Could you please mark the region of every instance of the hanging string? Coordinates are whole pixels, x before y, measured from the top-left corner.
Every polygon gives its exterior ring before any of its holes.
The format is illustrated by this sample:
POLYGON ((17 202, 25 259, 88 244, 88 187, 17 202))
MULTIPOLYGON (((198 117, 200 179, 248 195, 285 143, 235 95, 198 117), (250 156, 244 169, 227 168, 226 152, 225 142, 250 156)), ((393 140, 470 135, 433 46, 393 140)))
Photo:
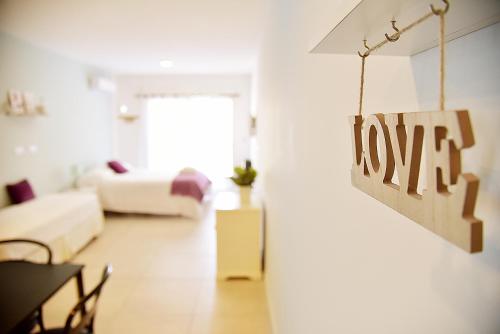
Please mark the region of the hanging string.
POLYGON ((439 15, 440 19, 440 34, 439 38, 440 60, 440 78, 439 76, 440 84, 440 90, 439 105, 440 111, 445 111, 445 44, 445 21, 444 16, 445 12, 441 10, 439 15))
POLYGON ((440 24, 439 37, 440 64, 439 74, 440 86, 439 107, 440 111, 445 111, 445 20, 444 15, 448 12, 449 8, 449 0, 442 0, 446 5, 444 9, 437 9, 432 5, 430 6, 432 15, 438 15, 440 19, 439 24, 440 24))
POLYGON ((367 56, 368 55, 364 56, 365 55, 361 56, 362 61, 361 64, 361 70, 360 89, 359 104, 359 108, 358 115, 362 115, 363 100, 364 90, 364 84, 365 78, 364 80, 365 66, 365 61, 367 56))
MULTIPOLYGON (((439 108, 441 111, 445 111, 445 20, 444 16, 449 10, 449 0, 442 0, 445 4, 445 9, 437 9, 432 5, 430 5, 431 11, 417 20, 400 30, 396 29, 396 33, 391 36, 387 35, 385 39, 372 47, 368 47, 364 39, 364 45, 366 49, 363 54, 358 51, 358 55, 362 58, 361 69, 360 90, 358 115, 362 115, 363 99, 364 94, 365 68, 365 63, 366 59, 372 52, 377 50, 389 42, 394 42, 398 40, 401 35, 435 15, 439 16, 440 20, 439 22, 440 26, 439 37, 440 62, 439 77, 440 85, 439 108)), ((393 23, 393 27, 395 27, 394 22, 393 23)))
MULTIPOLYGON (((392 36, 396 35, 398 37, 404 33, 410 30, 416 26, 422 23, 428 19, 434 16, 433 12, 431 12, 416 20, 416 21, 401 29, 395 34, 392 36)), ((387 39, 384 39, 384 40, 380 42, 374 46, 365 51, 365 55, 367 55, 377 50, 389 42, 391 41, 387 39)))
POLYGON ((362 116, 363 100, 364 91, 365 73, 365 66, 366 58, 368 57, 370 48, 367 44, 367 40, 365 38, 363 41, 364 47, 368 50, 363 54, 361 54, 358 50, 358 55, 362 58, 361 69, 360 87, 359 106, 358 115, 362 116))
POLYGON ((358 115, 362 115, 363 102, 364 92, 365 70, 365 65, 366 59, 372 52, 377 50, 389 42, 394 42, 390 39, 399 39, 399 36, 425 21, 430 18, 434 16, 434 12, 432 11, 425 15, 409 25, 401 29, 391 37, 387 38, 379 43, 372 47, 368 47, 364 39, 364 45, 366 49, 362 55, 359 51, 358 54, 362 60, 361 67, 360 90, 358 115))

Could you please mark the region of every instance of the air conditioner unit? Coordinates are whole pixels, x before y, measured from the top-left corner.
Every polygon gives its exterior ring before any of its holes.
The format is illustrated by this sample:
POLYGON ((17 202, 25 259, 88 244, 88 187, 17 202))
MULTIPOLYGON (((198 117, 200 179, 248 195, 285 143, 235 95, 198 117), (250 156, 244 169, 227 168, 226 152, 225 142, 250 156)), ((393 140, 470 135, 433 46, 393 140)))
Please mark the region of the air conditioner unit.
POLYGON ((112 93, 116 91, 116 86, 115 82, 111 79, 104 77, 99 76, 89 77, 89 88, 92 90, 96 90, 105 92, 112 93))

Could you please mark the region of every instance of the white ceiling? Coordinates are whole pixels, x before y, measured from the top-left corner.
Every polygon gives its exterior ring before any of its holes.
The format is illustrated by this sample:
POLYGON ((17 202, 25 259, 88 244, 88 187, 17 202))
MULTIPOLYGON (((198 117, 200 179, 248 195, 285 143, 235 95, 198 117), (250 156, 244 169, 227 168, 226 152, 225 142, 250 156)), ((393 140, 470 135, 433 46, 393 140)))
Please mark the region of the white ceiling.
POLYGON ((0 30, 27 41, 81 61, 108 69, 116 73, 250 73, 255 65, 262 21, 264 0, 36 0, 0 0, 0 30), (161 69, 158 62, 162 59, 170 59, 176 64, 171 69, 161 69))

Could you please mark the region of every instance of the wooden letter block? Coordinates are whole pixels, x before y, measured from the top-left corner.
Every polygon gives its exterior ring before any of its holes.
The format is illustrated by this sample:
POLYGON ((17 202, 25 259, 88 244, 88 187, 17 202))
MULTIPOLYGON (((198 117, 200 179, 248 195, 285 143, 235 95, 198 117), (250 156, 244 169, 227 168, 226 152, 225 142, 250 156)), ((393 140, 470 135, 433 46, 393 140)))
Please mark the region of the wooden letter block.
POLYGON ((482 252, 483 242, 482 222, 473 216, 479 184, 478 178, 469 173, 461 174, 461 150, 475 145, 468 111, 446 111, 444 112, 424 112, 368 115, 365 120, 360 116, 349 117, 351 128, 353 151, 353 164, 351 172, 351 181, 354 186, 447 240, 469 252, 482 252), (420 179, 420 166, 425 151, 425 186, 422 193, 418 193, 418 186, 420 179), (393 180, 395 171, 397 175, 397 184, 393 180))

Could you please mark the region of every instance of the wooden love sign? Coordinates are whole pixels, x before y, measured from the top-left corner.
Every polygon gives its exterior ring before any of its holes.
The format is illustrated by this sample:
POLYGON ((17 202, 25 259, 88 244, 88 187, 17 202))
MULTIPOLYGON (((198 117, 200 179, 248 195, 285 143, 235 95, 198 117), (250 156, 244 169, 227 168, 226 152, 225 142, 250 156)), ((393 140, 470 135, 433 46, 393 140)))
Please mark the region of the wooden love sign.
POLYGON ((423 112, 369 115, 363 122, 362 116, 353 116, 349 117, 352 134, 353 162, 351 173, 352 185, 442 237, 469 252, 481 252, 483 244, 483 233, 482 222, 473 216, 478 191, 479 181, 475 175, 468 173, 461 174, 461 150, 475 145, 468 111, 441 111, 439 112, 423 112), (425 141, 425 161, 426 187, 420 195, 417 191, 424 143, 425 141), (395 170, 399 184, 394 183, 393 178, 395 170))

